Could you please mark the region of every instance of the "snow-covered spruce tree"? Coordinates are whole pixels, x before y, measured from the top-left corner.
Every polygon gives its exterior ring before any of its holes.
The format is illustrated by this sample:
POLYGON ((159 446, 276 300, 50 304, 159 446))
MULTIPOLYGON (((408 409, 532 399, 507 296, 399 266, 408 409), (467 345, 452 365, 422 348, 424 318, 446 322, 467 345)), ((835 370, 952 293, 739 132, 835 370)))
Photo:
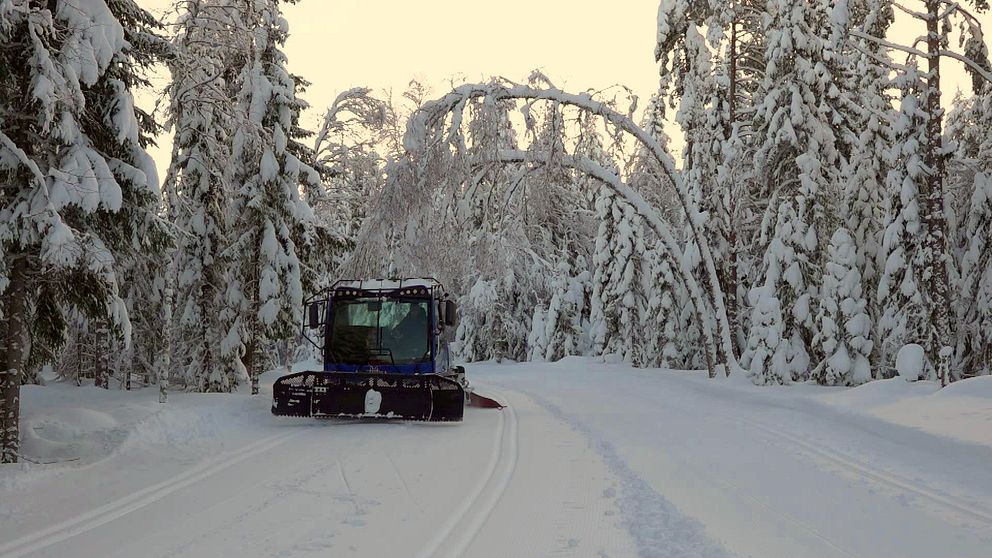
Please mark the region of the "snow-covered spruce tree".
POLYGON ((863 0, 849 3, 837 3, 834 10, 835 38, 838 47, 847 46, 848 77, 858 94, 840 108, 851 125, 852 134, 844 134, 841 139, 847 146, 848 153, 843 164, 842 201, 838 206, 838 217, 852 236, 857 252, 857 264, 870 317, 879 315, 875 299, 879 277, 879 254, 883 229, 884 209, 886 202, 886 177, 892 165, 892 143, 891 124, 897 117, 889 90, 889 68, 884 62, 887 56, 886 50, 873 41, 849 36, 845 29, 855 26, 875 36, 885 36, 893 20, 893 10, 890 2, 878 0, 863 0))
POLYGON ((775 289, 769 286, 751 288, 749 295, 749 303, 752 310, 748 339, 745 350, 742 354, 741 364, 753 382, 760 385, 788 384, 792 381, 791 367, 788 361, 790 349, 787 342, 783 337, 784 329, 780 302, 774 295, 775 289))
MULTIPOLYGON (((924 157, 927 112, 920 102, 924 85, 918 73, 911 66, 901 79, 903 90, 899 118, 894 124, 894 166, 888 177, 888 188, 893 198, 889 209, 881 249, 882 270, 878 286, 877 299, 880 310, 877 327, 880 347, 880 366, 884 370, 894 366, 896 353, 905 343, 917 343, 926 346, 929 338, 928 307, 931 302, 926 295, 924 275, 933 272, 934 258, 926 239, 927 231, 923 223, 920 195, 921 182, 929 180, 924 157)), ((935 371, 929 368, 928 377, 934 378, 935 371)))
MULTIPOLYGON (((972 76, 975 85, 992 82, 987 47, 979 20, 963 3, 950 0, 920 0, 907 5, 899 4, 900 10, 917 21, 927 32, 910 46, 903 46, 864 31, 852 30, 852 35, 872 41, 890 50, 911 55, 906 65, 893 65, 903 82, 905 110, 906 88, 912 89, 914 126, 919 126, 923 133, 914 137, 913 151, 918 152, 918 163, 911 163, 914 169, 895 172, 911 177, 919 217, 903 218, 904 209, 898 207, 890 213, 885 235, 890 246, 883 246, 883 252, 888 258, 878 290, 891 293, 890 277, 894 272, 889 266, 893 253, 893 239, 889 229, 900 220, 910 224, 914 219, 920 224, 917 234, 921 239, 919 258, 920 275, 895 302, 906 302, 913 297, 909 292, 915 289, 919 311, 909 310, 909 304, 903 306, 911 314, 922 314, 923 329, 913 335, 923 346, 942 383, 950 381, 954 341, 953 304, 951 289, 952 262, 948 236, 949 221, 946 209, 946 148, 943 135, 944 110, 941 105, 941 61, 949 57, 963 63, 972 76), (959 31, 958 43, 963 52, 958 54, 950 48, 952 31, 959 31), (921 73, 916 57, 926 60, 926 71, 921 73)), ((900 329, 908 334, 915 326, 910 315, 892 316, 883 314, 880 319, 883 367, 891 364, 892 343, 898 342, 900 329)), ((989 8, 988 0, 972 0, 969 4, 983 12, 989 8)), ((905 205, 906 189, 900 188, 889 195, 902 197, 898 205, 905 205)), ((886 313, 894 311, 878 300, 886 313)), ((905 139, 904 131, 896 130, 896 134, 905 139)), ((909 250, 904 256, 915 257, 909 250)))
POLYGON ((646 336, 639 326, 640 318, 644 312, 644 294, 641 290, 645 264, 644 257, 643 226, 633 207, 609 191, 601 191, 596 202, 596 213, 600 223, 593 258, 593 285, 590 320, 594 355, 615 355, 624 361, 634 360, 634 353, 642 348, 646 336))
MULTIPOLYGON (((616 336, 618 329, 615 315, 617 308, 615 301, 611 295, 612 263, 614 259, 614 247, 612 241, 618 234, 613 208, 616 196, 612 191, 604 190, 599 192, 595 199, 595 212, 599 224, 592 262, 592 295, 590 309, 590 336, 592 343, 592 354, 603 355, 606 348, 607 339, 616 336)), ((616 213, 622 216, 622 207, 616 213)))
POLYGON ((573 268, 565 258, 560 259, 551 287, 552 295, 543 318, 545 328, 541 338, 544 342, 543 353, 538 351, 532 352, 531 360, 556 361, 566 356, 587 354, 591 348, 589 337, 589 298, 591 283, 591 275, 587 268, 586 257, 579 255, 573 268))
MULTIPOLYGON (((686 141, 683 164, 683 174, 687 190, 700 212, 695 226, 703 228, 703 236, 719 265, 718 271, 722 289, 727 296, 728 319, 735 319, 737 284, 729 279, 733 274, 727 265, 731 262, 728 207, 730 184, 718 181, 719 169, 723 162, 724 128, 721 114, 725 109, 715 97, 717 93, 717 85, 711 72, 708 49, 695 26, 688 25, 685 32, 686 69, 682 73, 680 89, 681 97, 676 118, 683 130, 686 141)), ((702 266, 700 247, 694 241, 689 221, 684 220, 683 231, 686 247, 681 264, 700 280, 705 278, 706 271, 702 266)), ((688 334, 681 345, 685 348, 699 341, 693 325, 691 312, 683 310, 681 330, 688 334)), ((685 362, 688 367, 697 368, 700 362, 685 362)))
POLYGON ((820 297, 820 308, 817 318, 819 322, 818 342, 820 351, 825 357, 824 364, 813 371, 813 379, 823 385, 857 385, 871 380, 871 368, 869 360, 872 350, 871 333, 872 329, 859 271, 856 243, 847 230, 841 227, 832 235, 828 250, 828 259, 825 266, 820 297))
POLYGON ((297 249, 297 239, 312 232, 312 209, 300 198, 301 181, 311 179, 316 172, 289 150, 289 140, 299 113, 305 106, 297 97, 297 82, 286 68, 286 58, 281 50, 288 35, 288 24, 281 14, 279 0, 248 2, 240 13, 245 28, 250 30, 249 56, 245 59, 235 82, 239 90, 234 104, 240 119, 234 135, 229 180, 235 191, 230 208, 231 237, 224 256, 234 264, 225 295, 226 307, 221 313, 221 320, 229 328, 221 346, 222 352, 238 354, 242 371, 250 378, 252 394, 258 394, 258 377, 269 365, 267 356, 272 343, 291 336, 303 297, 301 262, 297 249))
POLYGON ((766 33, 768 44, 765 56, 766 73, 761 89, 765 96, 755 115, 756 143, 755 172, 768 186, 780 204, 770 203, 766 213, 767 222, 775 227, 764 236, 771 240, 764 256, 761 284, 776 289, 775 296, 786 313, 784 329, 790 370, 794 380, 804 379, 809 363, 820 358, 811 343, 817 332, 813 309, 820 280, 819 273, 825 254, 824 231, 831 230, 829 201, 840 192, 839 170, 841 162, 835 130, 842 131, 844 122, 836 107, 847 92, 837 89, 842 76, 839 54, 831 49, 829 20, 826 3, 801 0, 769 0, 766 33))
POLYGON ((66 339, 66 309, 77 309, 88 319, 108 323, 125 342, 130 342, 131 326, 119 286, 120 261, 145 247, 140 244, 159 192, 154 166, 144 149, 147 128, 142 128, 128 87, 137 79, 132 47, 117 15, 102 1, 79 2, 64 0, 41 4, 6 0, 0 3, 0 182, 3 186, 0 207, 2 258, 0 265, 0 310, 4 318, 5 336, 0 357, 5 361, 0 381, 0 462, 15 462, 19 454, 19 386, 30 354, 54 354, 66 339))
MULTIPOLYGON (((585 178, 586 186, 596 192, 594 206, 598 226, 592 258, 592 295, 590 309, 590 333, 593 355, 613 354, 622 360, 633 361, 635 349, 640 350, 645 337, 639 326, 640 318, 644 314, 645 298, 642 288, 642 279, 646 267, 643 223, 632 206, 609 189, 595 189, 593 178, 585 178)), ((588 119, 575 151, 599 163, 603 167, 617 169, 603 146, 599 134, 588 119)))
POLYGON ((969 211, 965 224, 965 236, 968 240, 965 246, 961 261, 961 286, 962 310, 959 325, 959 360, 962 366, 961 375, 992 374, 992 166, 986 164, 985 169, 975 174, 974 189, 971 197, 969 211))
POLYGON ((170 66, 172 80, 167 89, 169 97, 169 124, 175 135, 171 160, 165 183, 170 218, 178 234, 174 263, 176 275, 174 309, 175 345, 178 351, 171 383, 195 391, 231 391, 239 382, 238 355, 229 347, 221 347, 227 331, 220 312, 229 306, 224 289, 231 282, 231 260, 226 254, 229 229, 227 205, 233 193, 227 174, 231 161, 231 140, 237 117, 231 104, 233 75, 230 66, 237 53, 246 51, 241 41, 248 35, 237 17, 238 9, 222 0, 195 0, 186 3, 177 23, 170 66))
POLYGON ((744 358, 745 368, 751 371, 753 379, 759 383, 768 383, 778 377, 787 382, 805 380, 812 360, 811 353, 815 298, 809 280, 813 263, 808 255, 814 251, 816 239, 811 226, 803 222, 790 201, 784 201, 778 207, 778 213, 763 261, 764 281, 749 298, 757 302, 774 298, 778 309, 773 313, 769 302, 764 309, 756 309, 752 317, 763 320, 760 324, 752 323, 751 328, 764 328, 751 336, 744 353, 756 354, 765 348, 774 346, 776 357, 774 363, 777 369, 773 371, 762 371, 760 377, 754 377, 756 369, 751 357, 744 358), (781 342, 773 345, 769 340, 773 332, 781 332, 781 342), (771 323, 772 316, 780 322, 771 323), (751 344, 757 341, 761 346, 751 344))
MULTIPOLYGON (((145 177, 155 190, 125 188, 122 207, 116 214, 123 226, 119 229, 122 233, 113 244, 118 247, 125 287, 123 292, 132 326, 132 340, 128 346, 116 335, 111 341, 121 349, 114 374, 122 379, 126 388, 130 388, 132 376, 136 376, 144 385, 154 380, 154 363, 170 350, 163 342, 161 316, 169 250, 173 241, 163 214, 157 174, 150 174, 145 177)), ((154 171, 154 166, 144 149, 152 143, 161 128, 152 115, 120 99, 124 94, 129 101, 131 91, 138 88, 151 88, 146 72, 151 71, 153 65, 169 55, 170 48, 167 40, 160 35, 161 25, 155 17, 132 0, 108 0, 107 5, 123 27, 126 46, 110 65, 100 87, 90 90, 96 110, 115 119, 120 111, 134 112, 138 127, 130 131, 130 142, 110 143, 105 151, 117 160, 150 173, 154 171), (138 145, 143 149, 135 150, 133 145, 138 145)), ((118 182, 134 179, 123 175, 118 182)))
MULTIPOLYGON (((682 309, 680 305, 688 304, 688 298, 680 288, 669 257, 662 250, 649 249, 645 256, 650 271, 642 278, 645 283, 643 289, 647 296, 646 308, 641 318, 640 326, 644 332, 644 348, 636 353, 637 358, 634 362, 635 366, 668 368, 677 367, 687 367, 687 360, 679 341, 685 337, 681 325, 682 309)), ((697 366, 694 361, 688 366, 697 366)))
POLYGON ((956 240, 958 248, 958 266, 960 273, 956 312, 958 337, 953 378, 992 373, 992 143, 987 132, 992 123, 992 86, 986 86, 968 101, 958 100, 958 105, 948 120, 948 135, 956 141, 958 147, 950 164, 949 180, 951 192, 960 191, 960 223, 956 240))

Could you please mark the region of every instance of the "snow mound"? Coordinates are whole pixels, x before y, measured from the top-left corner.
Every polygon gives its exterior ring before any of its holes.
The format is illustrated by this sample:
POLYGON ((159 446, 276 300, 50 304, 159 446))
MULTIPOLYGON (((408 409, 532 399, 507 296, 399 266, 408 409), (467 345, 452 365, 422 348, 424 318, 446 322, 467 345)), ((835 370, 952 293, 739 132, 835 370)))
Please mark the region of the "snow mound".
POLYGON ((992 376, 981 376, 963 380, 955 382, 936 393, 934 397, 949 397, 947 396, 986 398, 992 399, 992 376))
POLYGON ((75 407, 53 408, 40 415, 28 415, 23 424, 21 453, 28 460, 40 463, 47 463, 94 458, 108 453, 118 446, 126 436, 126 431, 111 415, 97 410, 75 407))
POLYGON ((924 371, 926 359, 924 349, 921 345, 915 344, 908 344, 899 349, 896 359, 896 368, 899 376, 907 381, 916 381, 921 377, 924 371))
POLYGON ((872 381, 853 388, 841 390, 821 396, 824 401, 832 404, 863 409, 876 407, 909 398, 926 396, 938 392, 940 385, 934 382, 907 382, 900 378, 891 378, 893 379, 872 381))

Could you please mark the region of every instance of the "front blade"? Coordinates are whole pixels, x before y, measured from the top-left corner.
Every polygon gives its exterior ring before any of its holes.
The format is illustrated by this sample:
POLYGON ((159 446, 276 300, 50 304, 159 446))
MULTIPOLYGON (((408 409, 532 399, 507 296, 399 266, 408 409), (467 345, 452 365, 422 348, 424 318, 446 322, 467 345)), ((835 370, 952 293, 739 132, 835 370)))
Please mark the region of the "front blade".
POLYGON ((411 374, 309 371, 285 376, 276 381, 273 387, 273 414, 283 416, 348 417, 429 421, 459 421, 463 418, 465 394, 463 389, 455 380, 434 374, 411 374))

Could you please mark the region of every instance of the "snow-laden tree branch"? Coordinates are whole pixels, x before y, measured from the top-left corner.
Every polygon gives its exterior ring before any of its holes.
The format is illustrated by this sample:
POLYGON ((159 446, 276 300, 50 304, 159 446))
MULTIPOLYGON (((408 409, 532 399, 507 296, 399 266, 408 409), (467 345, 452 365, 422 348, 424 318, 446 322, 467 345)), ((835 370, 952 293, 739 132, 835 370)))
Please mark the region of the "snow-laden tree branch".
MULTIPOLYGON (((673 261, 680 261, 683 252, 670 227, 659 215, 657 211, 638 193, 623 181, 615 172, 608 170, 590 158, 581 155, 553 157, 543 153, 535 153, 517 150, 500 150, 498 154, 498 162, 525 164, 535 163, 560 165, 593 177, 626 199, 645 220, 661 240, 664 250, 673 261)), ((696 279, 684 266, 675 266, 675 270, 684 283, 693 303, 697 320, 705 321, 701 309, 707 308, 696 279)), ((717 355, 712 351, 716 346, 712 334, 711 326, 706 326, 703 330, 707 345, 707 359, 711 372, 717 355)))
MULTIPOLYGON (((857 30, 851 29, 850 34, 855 37, 874 42, 888 49, 895 50, 924 59, 928 58, 929 54, 923 50, 894 43, 857 30)), ((958 61, 965 65, 976 74, 980 76, 988 82, 992 83, 992 74, 980 66, 973 60, 968 58, 953 51, 943 49, 938 52, 939 56, 950 58, 958 61)))
MULTIPOLYGON (((709 302, 715 315, 711 316, 707 307, 699 309, 704 318, 704 328, 717 324, 720 341, 716 346, 728 367, 726 373, 739 369, 737 362, 724 300, 711 250, 700 230, 705 220, 683 186, 682 178, 664 148, 644 130, 634 123, 630 116, 622 114, 604 102, 595 100, 590 94, 572 94, 553 87, 541 88, 516 84, 491 83, 462 85, 439 99, 427 103, 410 118, 403 146, 420 161, 427 161, 429 157, 421 157, 430 149, 450 145, 460 154, 466 150, 462 127, 465 108, 472 99, 487 98, 494 100, 521 100, 526 102, 545 101, 575 108, 600 117, 608 127, 634 137, 658 163, 666 178, 673 184, 680 208, 686 217, 688 229, 699 250, 707 273, 709 285, 709 302)), ((640 211, 645 211, 651 215, 642 215, 650 220, 658 217, 655 209, 638 203, 644 201, 627 197, 623 192, 618 192, 640 211)))

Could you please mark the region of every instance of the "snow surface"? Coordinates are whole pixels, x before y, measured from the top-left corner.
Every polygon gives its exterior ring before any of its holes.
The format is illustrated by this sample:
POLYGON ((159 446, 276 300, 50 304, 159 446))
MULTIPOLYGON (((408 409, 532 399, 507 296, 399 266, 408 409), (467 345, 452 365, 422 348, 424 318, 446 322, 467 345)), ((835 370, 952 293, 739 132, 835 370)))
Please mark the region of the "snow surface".
POLYGON ((155 389, 126 392, 58 384, 24 388, 24 454, 36 463, 0 467, 0 556, 657 556, 661 557, 786 556, 988 556, 992 514, 992 377, 965 380, 941 391, 934 382, 880 381, 850 389, 800 385, 757 388, 745 377, 709 381, 702 373, 632 369, 591 359, 569 358, 554 364, 470 364, 467 371, 480 390, 509 404, 503 411, 469 408, 461 425, 275 418, 268 410, 274 372, 264 375, 262 396, 175 393, 160 407, 155 389))

